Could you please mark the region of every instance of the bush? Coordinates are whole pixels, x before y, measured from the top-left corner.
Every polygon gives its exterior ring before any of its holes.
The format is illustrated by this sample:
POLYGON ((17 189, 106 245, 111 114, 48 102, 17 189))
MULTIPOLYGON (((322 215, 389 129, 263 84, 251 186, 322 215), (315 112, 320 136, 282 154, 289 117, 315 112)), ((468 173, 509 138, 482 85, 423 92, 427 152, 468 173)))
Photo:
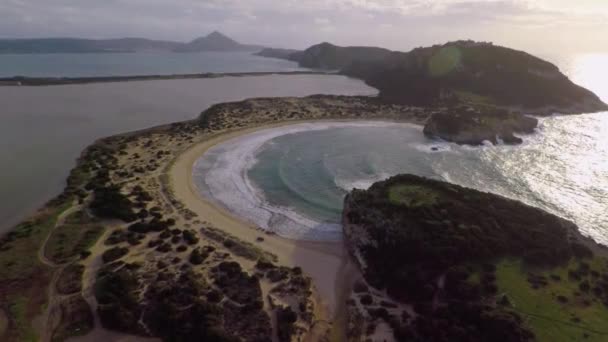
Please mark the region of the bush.
POLYGON ((125 247, 114 247, 110 249, 105 251, 102 255, 102 259, 104 263, 107 263, 112 262, 121 258, 129 252, 129 249, 125 247))
POLYGON ((194 245, 198 243, 199 242, 199 238, 197 237, 195 232, 191 230, 185 230, 182 232, 182 236, 185 242, 190 245, 194 245))
POLYGON ((128 198, 120 192, 120 187, 116 186, 111 186, 107 187, 96 187, 93 194, 95 196, 89 206, 93 213, 98 217, 112 219, 119 219, 127 222, 131 222, 137 219, 137 215, 133 212, 133 203, 128 198))
POLYGON ((278 337, 280 342, 286 342, 291 341, 291 338, 295 331, 294 325, 298 318, 297 314, 289 307, 284 308, 278 308, 276 312, 277 322, 278 337))
POLYGON ((200 248, 195 248, 191 253, 189 259, 190 263, 194 265, 199 265, 203 263, 206 258, 207 258, 208 254, 201 252, 200 248))
POLYGON ((373 298, 371 295, 367 294, 366 294, 362 296, 360 300, 361 304, 368 306, 373 304, 373 298))

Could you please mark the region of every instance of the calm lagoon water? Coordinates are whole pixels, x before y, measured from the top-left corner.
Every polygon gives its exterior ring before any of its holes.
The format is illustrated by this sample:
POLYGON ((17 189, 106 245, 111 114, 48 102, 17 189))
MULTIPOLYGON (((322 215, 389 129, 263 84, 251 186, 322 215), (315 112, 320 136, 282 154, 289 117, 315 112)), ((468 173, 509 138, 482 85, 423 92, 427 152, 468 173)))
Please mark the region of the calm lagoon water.
POLYGON ((377 92, 359 81, 340 76, 301 75, 297 76, 278 76, 230 77, 213 79, 175 80, 41 87, 0 87, 0 233, 12 226, 62 190, 69 171, 75 164, 75 160, 84 148, 98 138, 167 123, 195 118, 202 111, 213 104, 253 97, 282 96, 305 96, 319 93, 353 95, 371 95, 377 92))
MULTIPOLYGON (((608 112, 575 116, 558 116, 542 119, 538 134, 527 136, 522 147, 502 146, 466 147, 425 139, 419 127, 374 122, 362 123, 321 123, 290 126, 258 132, 217 146, 199 160, 194 169, 195 181, 201 192, 240 216, 260 226, 290 238, 317 240, 337 240, 341 239, 340 216, 344 195, 353 188, 366 188, 374 182, 399 173, 411 173, 439 179, 517 199, 572 220, 580 226, 583 233, 604 244, 608 244, 608 130, 608 112)), ((608 64, 608 55, 586 55, 566 61, 571 63, 562 68, 576 82, 593 90, 606 101, 608 97, 608 69, 600 67, 608 64)))

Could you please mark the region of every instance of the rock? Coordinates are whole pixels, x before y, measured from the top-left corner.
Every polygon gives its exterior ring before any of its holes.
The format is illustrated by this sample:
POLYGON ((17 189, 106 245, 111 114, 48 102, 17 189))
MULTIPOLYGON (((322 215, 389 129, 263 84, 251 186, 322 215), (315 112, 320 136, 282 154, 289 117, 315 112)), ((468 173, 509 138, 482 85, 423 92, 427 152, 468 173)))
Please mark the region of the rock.
POLYGON ((474 108, 466 106, 461 106, 434 113, 429 119, 426 124, 423 131, 427 137, 438 138, 459 144, 474 145, 482 145, 486 140, 496 145, 500 139, 503 143, 511 145, 521 144, 524 140, 514 135, 515 133, 526 134, 533 133, 538 123, 537 119, 525 116, 520 113, 512 112, 492 107, 474 108))

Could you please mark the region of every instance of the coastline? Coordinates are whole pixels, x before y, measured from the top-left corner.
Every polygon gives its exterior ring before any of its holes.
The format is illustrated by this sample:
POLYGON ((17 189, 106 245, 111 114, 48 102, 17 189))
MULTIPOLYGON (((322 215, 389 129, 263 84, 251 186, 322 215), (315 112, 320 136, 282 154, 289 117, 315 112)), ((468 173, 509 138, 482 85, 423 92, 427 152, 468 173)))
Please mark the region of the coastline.
POLYGON ((131 82, 140 81, 166 80, 187 79, 199 79, 229 77, 247 77, 277 75, 333 75, 337 73, 314 71, 286 71, 282 72, 246 72, 224 73, 207 73, 185 74, 155 75, 114 76, 86 77, 22 77, 20 76, 0 78, 0 86, 43 86, 66 85, 104 83, 131 82))
MULTIPOLYGON (((232 214, 258 227, 286 238, 301 241, 332 241, 337 242, 342 240, 338 216, 329 221, 323 221, 307 214, 300 213, 288 207, 274 205, 266 201, 260 189, 246 175, 256 162, 258 152, 272 140, 289 135, 311 132, 318 132, 335 129, 388 128, 401 128, 415 130, 415 134, 420 134, 421 126, 407 123, 372 120, 340 121, 325 120, 321 121, 296 123, 285 126, 262 127, 258 129, 224 139, 208 149, 195 162, 192 169, 194 186, 201 195, 232 214)), ((336 185, 346 191, 360 184, 336 185)))
POLYGON ((231 139, 265 129, 276 128, 301 123, 320 122, 316 120, 303 120, 305 121, 286 122, 250 127, 234 131, 222 132, 192 146, 177 157, 169 169, 171 187, 176 197, 183 202, 186 207, 196 213, 205 220, 247 242, 254 243, 278 256, 279 263, 292 267, 300 266, 313 280, 327 313, 331 316, 339 310, 338 297, 338 292, 343 286, 338 286, 344 275, 344 269, 343 264, 347 255, 342 242, 329 242, 294 240, 267 233, 242 220, 223 208, 200 195, 193 181, 192 170, 198 158, 213 147, 231 139), (255 240, 261 236, 265 239, 260 243, 255 240))
MULTIPOLYGON (((24 336, 45 336, 103 334, 118 331, 133 336, 155 336, 139 321, 128 322, 126 328, 110 328, 108 319, 113 319, 118 312, 107 314, 106 310, 129 310, 116 301, 117 307, 97 302, 97 294, 91 291, 91 285, 100 283, 101 271, 91 266, 103 264, 108 267, 121 264, 146 266, 133 268, 131 276, 140 279, 141 292, 161 273, 178 275, 197 264, 197 272, 210 285, 214 280, 213 269, 226 264, 237 264, 243 277, 253 277, 262 289, 240 283, 231 284, 223 291, 233 291, 235 286, 247 291, 261 291, 257 298, 263 302, 263 310, 253 311, 260 319, 237 313, 228 308, 224 315, 232 315, 224 328, 238 333, 251 326, 264 327, 276 335, 276 317, 285 306, 293 308, 302 315, 297 322, 299 336, 305 341, 317 341, 319 336, 344 336, 346 308, 341 306, 343 298, 337 294, 349 286, 350 279, 359 278, 357 271, 344 262, 346 255, 342 244, 290 241, 258 230, 199 198, 192 185, 192 164, 207 149, 224 139, 264 128, 316 121, 386 121, 422 124, 430 114, 423 108, 381 104, 375 98, 325 95, 315 95, 303 98, 258 98, 212 106, 196 120, 174 123, 100 139, 83 150, 69 176, 63 193, 45 205, 35 216, 24 222, 0 241, 0 257, 6 265, 16 265, 3 271, 10 282, 0 285, 1 310, 9 315, 10 327, 3 335, 10 340, 19 340, 24 336), (176 232, 189 231, 198 238, 193 246, 177 242, 183 251, 162 240, 157 232, 135 233, 137 240, 112 242, 110 238, 131 232, 131 225, 111 217, 90 217, 103 225, 103 233, 88 245, 49 266, 41 261, 39 255, 55 258, 49 249, 55 248, 55 244, 44 244, 48 236, 62 235, 64 230, 77 227, 84 233, 88 220, 68 226, 57 220, 63 211, 79 206, 89 207, 94 194, 89 185, 99 180, 100 171, 108 176, 101 187, 117 186, 126 198, 162 219, 173 220, 176 232), (79 290, 60 297, 50 290, 65 280, 59 272, 67 265, 82 265, 84 275, 77 275, 79 290), (65 330, 69 324, 84 324, 74 320, 88 317, 97 322, 96 327, 69 332, 65 330), (189 262, 194 250, 215 249, 202 265, 189 262), (127 253, 115 264, 104 260, 106 253, 119 248, 127 253), (9 309, 16 305, 29 305, 25 315, 16 317, 9 309), (269 271, 277 271, 288 277, 277 280, 269 271), (271 270, 262 269, 258 262, 270 262, 271 270), (17 263, 26 261, 33 264, 26 270, 17 263), (265 316, 271 319, 272 327, 263 321, 265 316), (63 318, 57 315, 64 310, 68 310, 63 318)), ((67 243, 77 244, 80 235, 67 235, 67 243)), ((136 309, 147 310, 148 302, 141 302, 136 309)), ((171 281, 165 286, 179 286, 171 281)))

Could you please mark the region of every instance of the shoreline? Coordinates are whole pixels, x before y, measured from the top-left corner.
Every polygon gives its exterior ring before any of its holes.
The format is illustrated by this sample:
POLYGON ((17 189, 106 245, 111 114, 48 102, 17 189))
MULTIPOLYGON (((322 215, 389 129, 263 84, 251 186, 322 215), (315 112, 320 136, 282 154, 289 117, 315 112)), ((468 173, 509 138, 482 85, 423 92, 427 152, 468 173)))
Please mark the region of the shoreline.
MULTIPOLYGON (((270 234, 237 217, 227 210, 205 198, 199 193, 194 183, 192 172, 194 165, 198 159, 210 149, 219 144, 238 137, 266 129, 277 128, 302 123, 321 122, 329 120, 305 120, 255 126, 231 131, 221 132, 200 142, 196 143, 179 155, 169 167, 170 184, 175 196, 189 209, 196 213, 204 220, 244 241, 252 243, 276 255, 280 263, 292 267, 301 267, 305 274, 311 277, 321 299, 322 305, 331 320, 340 309, 338 291, 343 288, 340 284, 345 275, 353 271, 346 270, 344 265, 347 260, 347 253, 342 242, 333 242, 298 240, 285 238, 274 234, 270 234), (256 242, 258 237, 264 237, 264 242, 256 242)), ((330 120, 333 121, 360 121, 362 120, 330 120)))
MULTIPOLYGON (((329 221, 323 221, 288 207, 267 203, 259 188, 245 175, 257 160, 257 153, 271 140, 288 135, 345 128, 381 128, 396 127, 420 131, 421 126, 408 123, 373 120, 350 120, 342 121, 324 120, 320 121, 295 123, 285 126, 261 127, 254 131, 246 131, 239 135, 222 139, 199 156, 192 168, 193 186, 201 196, 235 216, 255 226, 289 239, 301 241, 329 241, 336 242, 343 241, 338 217, 329 221)), ((347 193, 350 186, 342 186, 347 193)))
MULTIPOLYGON (((116 135, 98 140, 83 151, 69 177, 63 194, 45 206, 48 215, 20 227, 24 240, 18 242, 10 253, 4 253, 4 257, 25 260, 37 258, 32 253, 47 251, 44 242, 50 234, 57 234, 66 228, 57 219, 63 211, 75 206, 89 206, 93 195, 86 185, 99 181, 100 171, 106 171, 107 178, 101 189, 118 186, 123 195, 132 199, 131 210, 135 204, 182 229, 172 229, 178 232, 190 231, 198 238, 192 247, 179 242, 163 242, 162 233, 151 231, 134 234, 140 240, 111 242, 108 236, 118 232, 117 238, 132 228, 129 223, 104 218, 105 232, 88 251, 88 256, 70 261, 84 264, 83 289, 70 298, 86 300, 84 307, 91 309, 95 319, 100 322, 95 298, 90 292, 93 280, 97 284, 101 273, 95 266, 107 252, 120 246, 126 253, 119 262, 138 267, 130 274, 144 286, 162 273, 177 276, 187 269, 194 269, 189 260, 196 250, 213 247, 213 256, 196 267, 196 274, 210 284, 218 279, 213 272, 221 266, 237 265, 242 278, 254 277, 261 288, 246 286, 239 287, 238 282, 225 283, 225 294, 229 299, 234 294, 227 291, 257 291, 254 297, 262 300, 263 310, 272 323, 271 333, 274 339, 277 331, 276 318, 284 306, 306 314, 297 322, 302 328, 300 335, 303 341, 317 341, 318 336, 331 336, 331 340, 344 340, 345 334, 356 333, 359 322, 352 312, 352 287, 361 275, 344 243, 296 241, 265 233, 205 198, 194 185, 193 164, 208 150, 224 141, 260 130, 304 123, 381 121, 422 125, 431 113, 426 109, 381 104, 369 98, 314 95, 304 98, 261 98, 217 105, 208 109, 197 119, 116 135), (277 282, 271 272, 259 261, 272 263, 272 268, 288 275, 288 279, 277 282), (40 226, 42 233, 29 237, 31 230, 29 225, 40 226), (187 249, 180 251, 170 244, 179 244, 187 249), (297 307, 303 301, 307 303, 304 309, 297 307), (164 252, 158 247, 168 247, 164 252)), ((14 278, 26 276, 27 286, 5 286, 9 305, 18 305, 21 298, 44 293, 45 288, 54 286, 58 270, 41 264, 27 273, 20 267, 14 278)), ((54 314, 67 302, 50 291, 49 298, 39 297, 22 323, 39 322, 32 328, 45 334, 58 332, 54 314)), ((238 315, 223 328, 240 333, 244 328, 234 323, 245 322, 246 326, 253 326, 258 321, 249 321, 252 317, 223 306, 225 315, 238 315)), ((149 335, 140 321, 133 321, 127 329, 117 330, 138 336, 149 335)), ((109 333, 103 322, 92 333, 109 333)), ((173 280, 166 284, 170 290, 183 285, 173 280)), ((143 310, 153 308, 149 302, 137 304, 143 310)), ((23 332, 12 329, 9 336, 23 336, 23 332)), ((262 319, 259 327, 269 326, 262 319)), ((79 237, 67 235, 71 240, 79 237)))
MULTIPOLYGON (((33 265, 27 269, 14 267, 3 271, 12 282, 0 287, 5 304, 0 309, 9 315, 8 305, 22 305, 23 298, 27 298, 28 310, 24 317, 8 317, 31 330, 19 330, 13 325, 3 335, 10 340, 19 340, 28 333, 38 336, 60 335, 67 324, 91 317, 102 325, 92 329, 88 328, 77 334, 123 332, 134 338, 151 334, 140 321, 129 321, 125 327, 117 329, 107 328, 115 314, 100 317, 95 297, 90 297, 91 280, 98 284, 100 274, 91 263, 98 263, 106 252, 119 249, 127 254, 118 258, 132 266, 128 277, 141 280, 139 290, 144 291, 149 279, 165 274, 176 276, 192 268, 189 259, 198 251, 210 249, 211 256, 195 272, 211 285, 216 277, 212 271, 221 265, 238 265, 239 277, 258 279, 261 289, 236 281, 221 291, 220 295, 230 296, 233 290, 258 292, 266 315, 258 311, 238 313, 227 307, 223 314, 232 316, 232 323, 222 328, 237 334, 262 322, 267 317, 274 320, 284 306, 302 313, 296 324, 302 329, 295 333, 306 341, 317 341, 319 336, 344 336, 348 316, 342 290, 349 287, 352 279, 360 278, 358 271, 348 266, 348 257, 342 243, 330 243, 293 241, 265 233, 202 200, 192 186, 192 165, 204 151, 222 140, 257 130, 306 122, 335 121, 383 121, 422 124, 430 114, 423 108, 383 104, 372 98, 357 96, 314 95, 306 97, 258 98, 215 105, 205 111, 198 119, 157 126, 98 139, 82 151, 66 182, 65 190, 0 241, 5 247, 0 253, 6 263, 15 265, 26 260, 33 265), (115 240, 130 231, 130 223, 116 220, 116 216, 93 217, 85 210, 85 220, 74 224, 83 230, 90 218, 104 224, 104 235, 96 238, 91 247, 84 247, 82 255, 66 253, 67 264, 84 265, 79 284, 83 289, 66 297, 57 297, 49 288, 55 286, 59 268, 48 266, 38 259, 39 252, 51 253, 44 242, 48 236, 59 234, 73 226, 60 224, 57 219, 64 210, 81 205, 90 207, 95 191, 87 186, 96 183, 105 192, 115 185, 129 201, 123 205, 132 212, 153 216, 179 228, 172 230, 193 233, 197 238, 193 246, 185 245, 185 238, 176 235, 179 241, 166 241, 155 231, 130 234, 138 240, 115 240), (256 264, 256 260, 271 263, 270 270, 256 264), (65 308, 70 312, 63 318, 54 314, 65 308), (72 299, 81 306, 66 307, 72 299), (90 312, 92 316, 82 315, 79 310, 90 312), (176 249, 175 243, 186 250, 176 249)), ((122 307, 119 301, 115 301, 116 306, 103 305, 105 310, 147 310, 153 302, 142 302, 131 308, 122 307)), ((82 234, 67 234, 68 244, 77 243, 82 234)), ((162 285, 169 289, 180 285, 172 281, 162 285)), ((263 333, 277 334, 274 326, 263 333)), ((119 264, 104 262, 109 268, 119 264)))
POLYGON ((81 84, 110 83, 163 80, 190 79, 200 79, 230 77, 248 77, 278 75, 337 75, 335 73, 316 71, 285 71, 281 72, 244 72, 222 73, 205 73, 183 74, 153 75, 114 76, 69 77, 25 77, 21 76, 5 77, 0 77, 0 86, 44 86, 67 85, 81 84))

